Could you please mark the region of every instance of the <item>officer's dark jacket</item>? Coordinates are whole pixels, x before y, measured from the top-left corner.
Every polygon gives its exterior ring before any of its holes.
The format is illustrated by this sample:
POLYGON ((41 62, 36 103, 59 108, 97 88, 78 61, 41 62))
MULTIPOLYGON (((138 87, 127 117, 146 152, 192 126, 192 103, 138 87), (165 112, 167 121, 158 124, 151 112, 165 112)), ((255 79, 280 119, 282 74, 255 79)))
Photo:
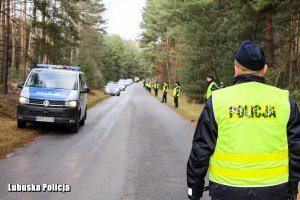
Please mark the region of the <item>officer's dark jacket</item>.
MULTIPOLYGON (((282 199, 287 193, 287 188, 297 194, 297 189, 300 178, 300 114, 296 103, 290 97, 291 112, 287 127, 288 142, 289 150, 289 182, 280 185, 256 188, 254 187, 245 188, 239 187, 232 187, 216 183, 210 182, 210 196, 224 200, 271 200, 270 194, 273 197, 278 197, 278 199, 282 199)), ((208 170, 210 157, 214 152, 218 135, 218 126, 215 119, 213 111, 212 99, 210 98, 207 102, 200 117, 195 131, 191 153, 187 165, 187 186, 193 190, 193 199, 199 199, 202 195, 205 182, 204 179, 208 170)), ((235 78, 234 84, 240 84, 253 81, 264 83, 265 78, 251 75, 242 75, 235 78)), ((278 200, 276 199, 272 198, 272 200, 278 200)))

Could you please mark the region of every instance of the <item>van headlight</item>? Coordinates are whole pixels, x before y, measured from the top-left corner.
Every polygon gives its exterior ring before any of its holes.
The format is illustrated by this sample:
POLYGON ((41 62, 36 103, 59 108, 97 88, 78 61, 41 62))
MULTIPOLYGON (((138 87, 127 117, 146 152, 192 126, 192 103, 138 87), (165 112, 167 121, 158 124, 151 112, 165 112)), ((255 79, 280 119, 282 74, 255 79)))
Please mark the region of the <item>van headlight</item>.
POLYGON ((29 99, 25 97, 20 97, 19 99, 19 103, 23 105, 24 104, 29 104, 29 99))
POLYGON ((77 101, 66 101, 65 104, 66 107, 70 107, 73 108, 77 107, 77 101))

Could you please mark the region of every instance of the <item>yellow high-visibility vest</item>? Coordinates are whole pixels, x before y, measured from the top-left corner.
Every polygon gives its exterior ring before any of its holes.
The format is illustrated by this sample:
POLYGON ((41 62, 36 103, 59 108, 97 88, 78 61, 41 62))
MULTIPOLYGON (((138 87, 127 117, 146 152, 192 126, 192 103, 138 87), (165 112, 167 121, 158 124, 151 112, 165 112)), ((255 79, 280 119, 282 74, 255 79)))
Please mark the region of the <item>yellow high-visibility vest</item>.
POLYGON ((174 89, 173 92, 173 96, 175 97, 179 97, 180 95, 180 86, 177 85, 174 89))
POLYGON ((165 83, 164 82, 163 88, 163 92, 166 93, 168 92, 168 85, 165 83))
POLYGON ((226 185, 241 187, 253 187, 270 186, 288 182, 289 170, 287 131, 287 124, 289 119, 290 111, 289 96, 288 91, 283 90, 257 82, 250 82, 232 86, 221 90, 212 91, 212 99, 214 114, 218 127, 218 136, 215 150, 210 160, 209 179, 214 182, 226 185))
POLYGON ((211 97, 212 93, 212 87, 217 84, 215 82, 211 82, 209 86, 208 85, 207 94, 206 92, 205 98, 208 99, 211 97))

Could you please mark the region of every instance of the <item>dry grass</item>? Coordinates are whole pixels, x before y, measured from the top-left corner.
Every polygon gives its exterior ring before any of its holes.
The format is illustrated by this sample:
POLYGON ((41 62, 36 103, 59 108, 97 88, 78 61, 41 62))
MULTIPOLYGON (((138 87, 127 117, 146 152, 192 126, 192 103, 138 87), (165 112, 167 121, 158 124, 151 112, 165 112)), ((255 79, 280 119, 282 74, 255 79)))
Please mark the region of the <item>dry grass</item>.
POLYGON ((7 95, 0 95, 0 100, 1 98, 0 105, 0 118, 7 118, 14 119, 16 116, 16 107, 18 103, 18 100, 19 94, 9 94, 7 95))
POLYGON ((89 108, 106 99, 110 97, 109 95, 105 95, 103 91, 95 90, 94 90, 90 92, 88 98, 88 106, 89 108))
MULTIPOLYGON (((187 98, 184 94, 180 94, 179 101, 179 107, 177 110, 175 107, 173 94, 172 96, 172 90, 169 90, 167 98, 167 105, 172 108, 178 112, 187 119, 194 124, 196 124, 201 113, 204 107, 204 104, 200 104, 192 103, 188 102, 187 98)), ((158 94, 159 94, 158 98, 161 102, 162 98, 162 92, 160 89, 158 94)))
POLYGON ((27 128, 25 129, 18 129, 17 126, 16 121, 15 119, 5 118, 0 118, 0 159, 1 159, 7 154, 13 151, 18 148, 22 147, 25 144, 31 141, 36 137, 39 136, 39 130, 35 130, 27 128))
MULTIPOLYGON (((25 129, 21 129, 17 128, 16 117, 16 107, 18 100, 19 94, 9 94, 7 95, 0 95, 1 100, 0 103, 0 159, 4 158, 6 154, 12 152, 16 149, 22 147, 27 143, 31 141, 38 136, 46 132, 41 128, 33 126, 29 126, 25 129)), ((93 106, 103 100, 109 97, 105 95, 102 91, 90 91, 88 99, 88 106, 89 108, 93 106)))

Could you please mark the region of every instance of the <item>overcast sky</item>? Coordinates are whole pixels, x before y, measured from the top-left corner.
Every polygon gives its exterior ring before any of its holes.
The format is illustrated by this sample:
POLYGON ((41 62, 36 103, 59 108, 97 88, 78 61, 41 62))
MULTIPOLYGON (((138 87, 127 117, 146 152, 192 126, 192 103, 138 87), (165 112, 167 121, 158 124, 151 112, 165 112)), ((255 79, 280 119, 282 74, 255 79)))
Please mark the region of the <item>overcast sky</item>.
POLYGON ((134 39, 138 38, 138 37, 141 32, 141 28, 140 30, 139 26, 142 20, 142 10, 145 4, 145 0, 103 0, 104 3, 107 10, 106 11, 103 18, 107 19, 107 29, 106 29, 109 34, 119 34, 122 38, 127 39, 134 39))

